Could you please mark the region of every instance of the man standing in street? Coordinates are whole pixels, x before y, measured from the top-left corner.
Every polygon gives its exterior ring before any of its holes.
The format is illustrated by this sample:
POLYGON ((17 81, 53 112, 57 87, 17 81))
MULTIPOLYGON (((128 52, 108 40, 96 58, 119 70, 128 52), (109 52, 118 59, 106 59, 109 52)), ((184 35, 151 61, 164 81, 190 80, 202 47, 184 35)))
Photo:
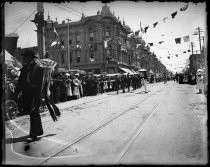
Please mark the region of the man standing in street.
POLYGON ((26 49, 22 55, 23 57, 23 68, 21 69, 21 73, 19 78, 15 92, 15 98, 17 98, 17 96, 22 90, 23 106, 23 110, 24 112, 29 114, 30 116, 30 129, 29 136, 26 141, 31 142, 37 140, 37 136, 43 135, 43 129, 40 115, 39 110, 41 102, 42 80, 43 82, 43 68, 35 61, 37 57, 37 55, 34 51, 27 49, 26 49))

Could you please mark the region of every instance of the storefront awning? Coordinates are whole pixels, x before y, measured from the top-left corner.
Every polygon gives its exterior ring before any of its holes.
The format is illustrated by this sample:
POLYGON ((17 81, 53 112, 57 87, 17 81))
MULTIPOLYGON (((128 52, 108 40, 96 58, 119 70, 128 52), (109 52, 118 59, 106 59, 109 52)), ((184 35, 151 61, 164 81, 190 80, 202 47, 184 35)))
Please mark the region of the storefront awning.
POLYGON ((130 69, 126 68, 119 67, 123 72, 124 70, 124 73, 134 74, 130 69))

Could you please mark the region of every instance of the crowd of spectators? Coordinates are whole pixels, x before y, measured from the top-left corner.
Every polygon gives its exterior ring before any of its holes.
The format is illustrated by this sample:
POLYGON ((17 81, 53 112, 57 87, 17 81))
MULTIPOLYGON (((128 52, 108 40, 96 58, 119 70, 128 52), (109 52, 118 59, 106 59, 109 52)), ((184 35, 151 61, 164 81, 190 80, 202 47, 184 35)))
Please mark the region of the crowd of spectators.
MULTIPOLYGON (((130 75, 129 74, 123 75, 111 75, 113 76, 97 75, 89 74, 85 75, 81 75, 77 74, 71 75, 68 73, 56 73, 52 74, 52 80, 50 84, 50 90, 51 94, 50 95, 51 100, 56 104, 57 103, 64 102, 81 98, 85 96, 93 96, 99 94, 101 94, 107 92, 116 91, 118 94, 121 89, 123 93, 132 89, 135 90, 142 87, 142 77, 140 74, 130 75)), ((161 78, 160 80, 154 81, 152 82, 158 82, 162 81, 161 78)))

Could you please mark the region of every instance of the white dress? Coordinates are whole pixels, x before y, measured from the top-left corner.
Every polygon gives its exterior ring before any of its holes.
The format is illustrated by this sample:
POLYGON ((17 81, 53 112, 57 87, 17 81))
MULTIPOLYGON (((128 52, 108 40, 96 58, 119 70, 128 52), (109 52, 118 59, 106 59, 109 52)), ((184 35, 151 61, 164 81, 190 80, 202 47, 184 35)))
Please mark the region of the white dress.
POLYGON ((204 89, 204 85, 203 80, 204 80, 203 76, 197 76, 197 80, 196 89, 204 89))

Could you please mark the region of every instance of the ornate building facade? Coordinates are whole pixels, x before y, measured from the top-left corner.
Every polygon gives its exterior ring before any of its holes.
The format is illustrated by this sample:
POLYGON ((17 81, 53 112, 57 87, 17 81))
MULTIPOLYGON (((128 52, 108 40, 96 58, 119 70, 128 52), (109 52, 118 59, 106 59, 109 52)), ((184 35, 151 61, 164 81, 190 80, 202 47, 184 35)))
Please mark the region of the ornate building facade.
POLYGON ((98 74, 104 72, 111 73, 115 73, 122 69, 120 68, 134 69, 135 65, 133 64, 135 63, 134 58, 135 56, 132 50, 127 46, 128 40, 128 35, 131 34, 131 29, 126 25, 123 20, 123 24, 110 10, 106 5, 102 7, 101 13, 99 10, 95 16, 82 16, 80 21, 67 23, 64 21, 59 25, 57 21, 53 23, 48 16, 47 22, 47 26, 45 30, 46 50, 49 51, 50 57, 52 59, 59 63, 61 67, 68 69, 70 64, 70 69, 77 69, 84 70, 88 72, 92 72, 98 74), (59 43, 52 46, 52 43, 57 40, 59 43))

